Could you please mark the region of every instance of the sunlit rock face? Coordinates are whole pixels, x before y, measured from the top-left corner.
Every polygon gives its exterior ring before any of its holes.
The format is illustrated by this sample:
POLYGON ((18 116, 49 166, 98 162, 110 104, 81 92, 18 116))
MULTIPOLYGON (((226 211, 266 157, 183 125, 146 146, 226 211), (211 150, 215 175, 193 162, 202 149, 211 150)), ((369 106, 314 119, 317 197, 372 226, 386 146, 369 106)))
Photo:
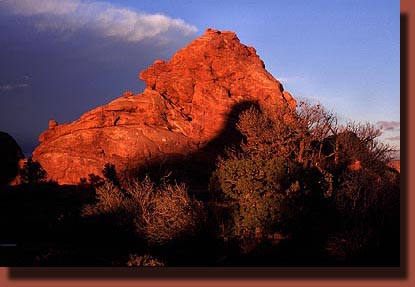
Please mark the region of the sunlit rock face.
MULTIPOLYGON (((117 170, 121 171, 146 165, 150 162, 165 161, 169 159, 196 153, 215 140, 220 135, 225 138, 225 126, 237 121, 237 114, 232 113, 234 107, 246 102, 253 102, 262 107, 295 107, 296 103, 294 99, 270 73, 266 71, 264 63, 256 53, 255 49, 242 44, 233 32, 208 29, 204 34, 173 55, 170 61, 156 60, 147 70, 140 72, 140 79, 147 83, 144 92, 140 94, 129 92, 109 103, 91 110, 72 123, 58 125, 56 121, 49 122, 49 128, 39 136, 40 144, 33 153, 34 160, 39 161, 47 172, 50 179, 55 180, 62 184, 77 184, 82 177, 87 178, 90 173, 101 175, 104 164, 109 162, 115 164, 117 170)), ((215 158, 214 154, 210 154, 207 159, 214 162, 215 158)), ((218 141, 218 145, 223 145, 223 141, 218 141)))

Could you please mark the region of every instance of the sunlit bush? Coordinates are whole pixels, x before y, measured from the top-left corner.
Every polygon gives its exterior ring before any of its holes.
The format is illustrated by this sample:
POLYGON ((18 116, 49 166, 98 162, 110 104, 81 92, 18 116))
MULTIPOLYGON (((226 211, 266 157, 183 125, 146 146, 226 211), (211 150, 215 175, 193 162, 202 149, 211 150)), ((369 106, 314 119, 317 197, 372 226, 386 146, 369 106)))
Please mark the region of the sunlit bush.
POLYGON ((116 215, 124 212, 127 199, 123 195, 119 187, 108 181, 105 181, 102 185, 96 188, 96 195, 97 201, 95 204, 91 204, 85 205, 82 211, 82 216, 90 216, 102 214, 111 214, 116 215))
POLYGON ((227 203, 230 211, 232 235, 240 238, 248 236, 253 236, 260 231, 261 233, 271 231, 272 227, 280 221, 280 205, 285 196, 281 193, 283 186, 285 167, 283 161, 276 159, 271 160, 267 162, 262 160, 254 160, 246 158, 234 158, 226 160, 221 160, 214 175, 218 186, 223 193, 219 199, 227 203))
POLYGON ((164 262, 161 261, 154 257, 150 255, 147 254, 142 256, 136 255, 130 255, 129 257, 129 261, 127 262, 127 266, 132 267, 160 267, 165 266, 164 262))
POLYGON ((114 221, 120 225, 135 231, 139 236, 147 240, 149 244, 165 244, 172 240, 179 239, 183 237, 191 236, 198 230, 205 219, 205 212, 202 203, 195 199, 190 198, 184 184, 168 183, 166 179, 162 180, 161 185, 156 185, 147 177, 142 181, 132 180, 120 187, 116 186, 111 182, 107 181, 101 186, 96 189, 97 203, 84 206, 82 213, 83 217, 100 216, 111 216, 114 221))
POLYGON ((187 192, 187 189, 184 184, 170 184, 164 179, 158 187, 147 177, 141 182, 134 181, 128 185, 126 190, 131 199, 130 204, 127 208, 133 210, 135 207, 139 209, 138 215, 135 219, 135 225, 137 232, 152 244, 163 244, 175 239, 192 235, 197 231, 205 219, 205 214, 203 206, 201 202, 195 199, 190 198, 187 192))

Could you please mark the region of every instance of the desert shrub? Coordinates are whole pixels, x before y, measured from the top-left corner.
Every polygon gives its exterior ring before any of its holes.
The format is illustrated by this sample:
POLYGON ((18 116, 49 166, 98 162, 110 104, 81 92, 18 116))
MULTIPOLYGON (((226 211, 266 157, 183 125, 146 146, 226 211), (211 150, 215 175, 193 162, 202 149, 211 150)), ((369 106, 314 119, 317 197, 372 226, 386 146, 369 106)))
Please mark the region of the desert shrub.
POLYGON ((367 168, 362 168, 357 171, 352 171, 346 170, 339 178, 339 184, 334 193, 332 200, 339 215, 338 225, 337 229, 328 240, 326 248, 330 255, 337 257, 343 260, 347 260, 358 256, 370 248, 378 247, 382 246, 387 249, 396 247, 391 246, 387 246, 387 240, 393 239, 391 242, 399 243, 399 195, 400 191, 399 184, 399 175, 395 172, 390 171, 386 168, 379 170, 379 165, 375 163, 375 167, 367 168), (395 221, 391 225, 391 220, 395 221))
POLYGON ((105 180, 99 176, 95 174, 92 173, 88 175, 88 179, 87 181, 91 187, 95 187, 94 188, 102 186, 104 184, 105 180))
POLYGON ((366 169, 362 169, 357 171, 346 171, 339 177, 339 185, 335 193, 334 200, 337 209, 344 215, 350 217, 354 216, 354 217, 362 215, 363 213, 371 208, 374 208, 378 201, 381 190, 381 183, 382 179, 375 173, 366 169))
MULTIPOLYGON (((126 190, 136 204, 140 211, 135 220, 135 227, 138 233, 144 237, 151 244, 164 244, 174 239, 189 236, 193 234, 199 229, 200 225, 205 219, 205 212, 202 203, 195 199, 190 198, 187 192, 187 187, 183 184, 171 184, 165 179, 157 186, 153 184, 147 176, 142 182, 133 181, 126 190)), ((133 205, 128 208, 134 208, 133 205)))
POLYGON ((231 226, 227 228, 235 236, 240 238, 248 236, 253 236, 258 230, 265 231, 269 231, 280 219, 279 206, 284 197, 280 192, 282 188, 285 169, 283 162, 277 158, 268 162, 236 157, 225 160, 221 160, 215 173, 216 180, 220 189, 224 193, 217 199, 226 202, 230 210, 231 226))
POLYGON ((226 154, 218 159, 216 169, 211 179, 210 187, 215 204, 216 220, 220 226, 219 231, 224 236, 240 240, 277 233, 294 235, 300 238, 308 235, 318 248, 326 244, 333 253, 342 254, 348 251, 358 255, 370 244, 379 239, 386 216, 384 212, 387 206, 396 206, 396 196, 390 198, 391 193, 399 194, 399 187, 388 178, 386 165, 393 148, 376 141, 381 132, 368 124, 347 123, 343 126, 338 125, 336 117, 321 106, 301 103, 296 111, 283 107, 277 111, 261 111, 253 107, 241 113, 237 127, 244 139, 239 146, 229 148, 226 154))
POLYGON ((106 163, 103 168, 102 171, 104 178, 100 176, 93 173, 89 174, 88 173, 88 178, 82 177, 84 178, 80 178, 80 180, 78 184, 78 187, 82 189, 95 189, 101 187, 106 182, 112 183, 112 185, 119 187, 120 187, 120 181, 117 173, 115 167, 115 165, 110 163, 106 163))
POLYGON ((23 183, 27 183, 32 184, 37 183, 46 182, 47 176, 47 172, 46 172, 38 161, 34 161, 30 156, 26 162, 25 162, 23 167, 20 171, 20 176, 23 183))
POLYGON ((259 157, 264 158, 272 155, 275 156, 286 159, 290 159, 298 155, 299 140, 300 139, 296 124, 294 111, 288 108, 283 108, 277 113, 272 113, 272 111, 261 111, 256 107, 254 106, 241 113, 237 127, 245 139, 240 146, 244 154, 253 157, 259 157))
POLYGON ((141 256, 137 255, 130 255, 127 264, 127 266, 132 267, 160 267, 165 266, 164 262, 161 261, 154 257, 150 255, 146 254, 141 256))
POLYGON ((159 185, 155 185, 147 176, 143 181, 132 180, 119 187, 108 181, 96 189, 97 203, 84 206, 82 213, 83 217, 100 216, 111 216, 120 226, 128 228, 135 231, 139 236, 147 240, 148 244, 164 244, 176 239, 188 236, 192 236, 198 230, 205 218, 204 209, 202 203, 195 199, 190 198, 184 184, 171 184, 165 178, 159 185))
POLYGON ((103 168, 102 173, 105 179, 108 181, 112 182, 115 186, 119 186, 120 184, 119 178, 116 171, 115 166, 114 164, 110 163, 106 163, 103 168))
POLYGON ((109 215, 116 215, 122 213, 125 209, 125 198, 119 187, 115 186, 112 182, 106 181, 102 185, 95 190, 97 200, 95 204, 89 204, 84 206, 82 210, 82 215, 85 217, 103 214, 109 215))
POLYGON ((379 247, 384 241, 384 237, 399 237, 388 225, 391 219, 396 220, 394 224, 399 227, 399 174, 391 171, 386 165, 394 151, 392 147, 379 141, 380 131, 369 124, 359 124, 352 122, 338 128, 339 132, 334 138, 333 159, 326 162, 326 169, 333 174, 333 192, 330 198, 338 217, 336 230, 329 239, 327 245, 329 247, 330 253, 338 257, 343 253, 343 260, 359 256, 370 248, 379 247), (352 162, 359 162, 358 168, 351 168, 352 162))
POLYGON ((306 199, 317 195, 317 198, 324 193, 327 187, 321 172, 298 161, 300 157, 302 136, 307 134, 299 131, 300 124, 296 122, 296 114, 291 110, 287 110, 287 114, 278 116, 252 108, 241 114, 237 127, 245 139, 240 146, 229 150, 224 157, 218 159, 217 168, 213 175, 211 182, 211 189, 219 206, 224 204, 226 222, 221 223, 223 227, 221 232, 239 241, 254 237, 258 238, 267 237, 272 233, 289 233, 293 231, 293 227, 303 215, 300 211, 305 211, 307 206, 306 199))
POLYGON ((329 115, 323 108, 319 107, 312 110, 310 106, 304 105, 303 119, 295 110, 285 107, 279 107, 278 111, 261 111, 253 107, 241 113, 237 127, 245 139, 237 148, 229 149, 225 157, 218 159, 217 167, 212 180, 213 191, 219 201, 225 201, 231 214, 234 236, 239 237, 243 234, 248 234, 258 236, 258 229, 264 235, 274 232, 289 232, 290 222, 298 221, 300 215, 298 210, 304 210, 306 198, 320 198, 329 188, 323 173, 314 166, 316 161, 311 152, 311 141, 325 135, 330 132, 331 119, 329 115), (323 124, 322 116, 329 123, 323 124), (313 122, 318 117, 321 122, 317 123, 313 122))
POLYGON ((326 246, 326 250, 329 255, 341 260, 346 261, 356 257, 362 254, 365 248, 368 244, 372 233, 371 229, 363 229, 362 226, 351 226, 350 228, 344 229, 333 235, 328 238, 326 246))
POLYGON ((88 184, 88 182, 86 178, 85 177, 81 177, 83 178, 80 178, 78 185, 78 186, 82 187, 86 187, 88 184))

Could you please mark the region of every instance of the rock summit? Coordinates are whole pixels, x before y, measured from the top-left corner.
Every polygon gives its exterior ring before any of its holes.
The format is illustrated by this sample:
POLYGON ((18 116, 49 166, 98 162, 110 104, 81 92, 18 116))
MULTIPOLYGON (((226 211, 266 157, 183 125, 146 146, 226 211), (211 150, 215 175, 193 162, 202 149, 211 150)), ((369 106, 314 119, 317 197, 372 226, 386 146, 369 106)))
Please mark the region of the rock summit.
POLYGON ((88 178, 89 173, 102 176, 102 169, 106 163, 113 163, 118 171, 122 171, 143 166, 152 162, 165 162, 171 158, 184 157, 194 154, 210 145, 210 153, 205 158, 211 162, 215 162, 215 143, 219 150, 225 142, 215 142, 219 134, 226 139, 226 126, 237 122, 238 116, 234 109, 244 103, 255 103, 261 107, 289 106, 295 108, 296 102, 292 96, 284 90, 282 84, 270 74, 254 48, 242 44, 234 32, 208 29, 204 34, 174 54, 169 61, 157 60, 138 76, 147 84, 145 90, 139 94, 128 92, 109 103, 87 112, 78 119, 70 123, 59 124, 54 120, 49 121, 49 128, 39 136, 40 144, 33 152, 33 158, 41 163, 50 178, 61 184, 78 184, 81 178, 88 178))

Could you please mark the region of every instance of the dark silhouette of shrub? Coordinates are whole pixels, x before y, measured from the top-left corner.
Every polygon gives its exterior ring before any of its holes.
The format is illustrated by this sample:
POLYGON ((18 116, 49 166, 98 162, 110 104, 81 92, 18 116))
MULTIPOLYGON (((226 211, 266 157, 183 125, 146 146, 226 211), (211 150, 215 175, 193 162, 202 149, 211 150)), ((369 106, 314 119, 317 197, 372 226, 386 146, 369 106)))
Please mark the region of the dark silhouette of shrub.
MULTIPOLYGON (((379 173, 369 168, 361 168, 360 170, 354 171, 346 171, 339 177, 339 185, 336 189, 332 199, 339 216, 338 227, 336 232, 334 232, 327 242, 327 249, 329 253, 344 260, 351 260, 356 257, 364 255, 364 252, 375 247, 380 248, 385 248, 384 252, 389 252, 388 249, 395 249, 399 250, 399 195, 400 191, 399 184, 399 174, 386 168, 379 173), (398 246, 387 246, 386 242, 391 239, 398 246), (390 226, 390 221, 393 217, 395 227, 390 226)), ((398 252, 395 256, 399 256, 398 252)))
POLYGON ((120 184, 120 183, 115 167, 115 165, 111 163, 106 163, 103 170, 102 171, 104 178, 108 181, 112 182, 115 186, 119 186, 120 184))
POLYGON ((14 179, 15 179, 18 174, 19 170, 19 161, 24 158, 24 156, 21 149, 17 143, 13 138, 13 137, 6 133, 0 131, 0 189, 4 185, 8 184, 14 179))
POLYGON ((23 167, 19 172, 21 180, 24 183, 33 184, 37 183, 46 182, 47 177, 47 173, 42 167, 40 163, 36 161, 33 161, 31 157, 29 157, 25 163, 23 167))
MULTIPOLYGON (((88 175, 88 179, 87 181, 91 187, 95 187, 94 188, 102 186, 104 184, 105 180, 99 176, 91 173, 91 174, 88 175)), ((83 180, 82 178, 81 180, 83 180)))

